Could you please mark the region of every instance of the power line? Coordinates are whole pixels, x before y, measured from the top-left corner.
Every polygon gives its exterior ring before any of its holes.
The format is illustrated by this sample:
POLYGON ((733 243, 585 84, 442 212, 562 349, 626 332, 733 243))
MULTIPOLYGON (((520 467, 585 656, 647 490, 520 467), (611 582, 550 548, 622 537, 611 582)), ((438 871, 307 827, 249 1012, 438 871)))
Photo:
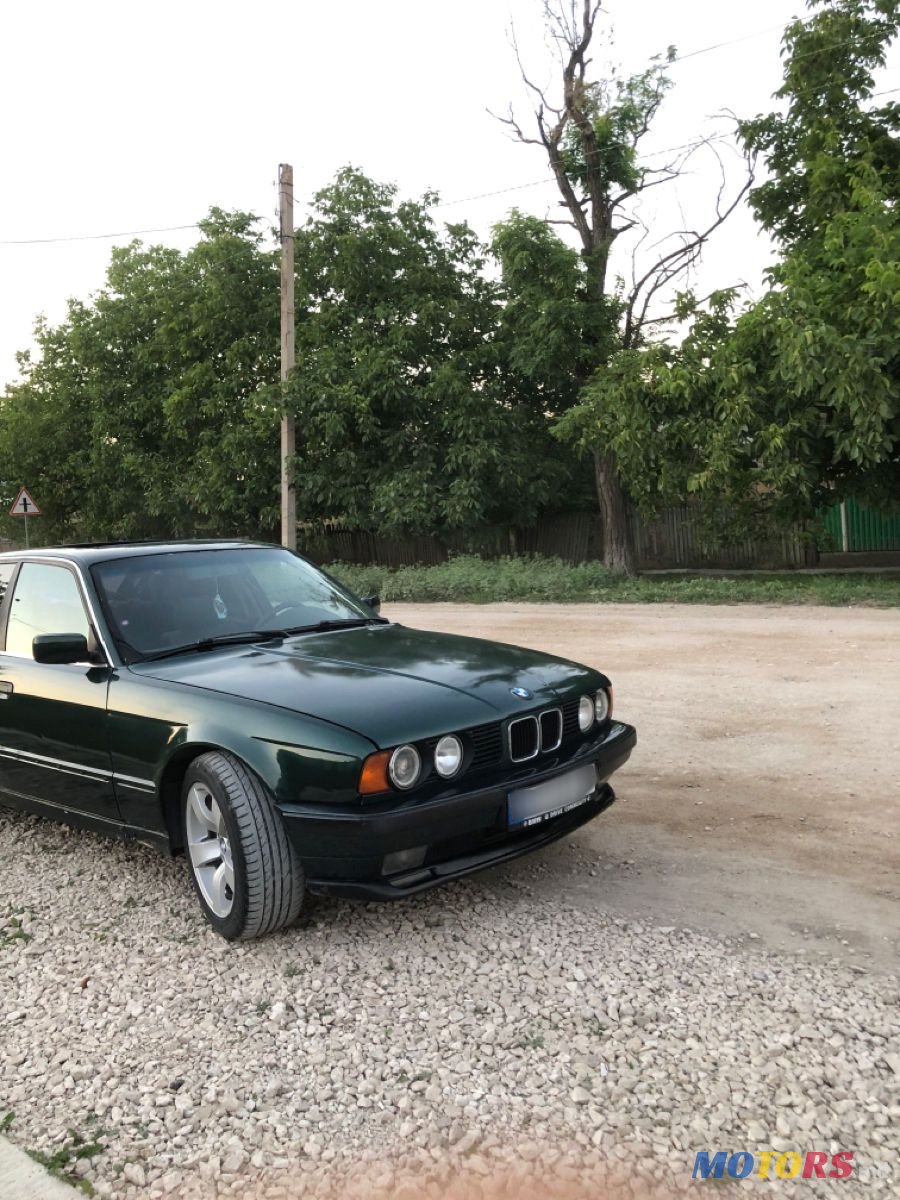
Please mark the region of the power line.
MULTIPOLYGON (((786 30, 788 26, 771 26, 764 30, 719 43, 712 44, 684 54, 678 54, 662 66, 674 65, 681 62, 707 53, 751 40, 779 28, 786 30)), ((850 37, 841 39, 803 52, 792 52, 789 57, 789 61, 793 62, 820 54, 825 51, 854 43, 850 37)), ((816 20, 819 14, 800 22, 801 26, 808 27, 816 20)))
MULTIPOLYGON (((664 65, 673 65, 710 52, 725 48, 751 40, 764 35, 777 29, 786 30, 788 26, 782 25, 777 25, 732 39, 702 47, 692 51, 677 55, 664 65)), ((790 61, 794 61, 819 54, 824 50, 834 49, 850 43, 851 39, 843 38, 838 41, 819 46, 814 49, 790 54, 790 61)), ((806 27, 810 25, 818 18, 819 14, 815 15, 800 22, 801 26, 806 27)))
MULTIPOLYGON (((133 237, 197 229, 201 227, 199 221, 179 225, 90 234, 20 239, 0 239, 0 246, 21 246, 103 240, 121 237, 133 237)), ((531 188, 556 181, 551 175, 545 178, 448 201, 443 201, 427 207, 438 209, 531 188)), ((675 146, 647 152, 643 157, 651 158, 724 139, 725 134, 706 139, 701 139, 675 146)), ((676 62, 758 36, 767 30, 728 42, 720 43, 691 52, 671 61, 676 62)), ((796 96, 812 95, 832 87, 833 81, 812 89, 802 89, 789 94, 796 96)), ((870 100, 900 92, 900 86, 875 92, 865 99, 870 100)), ((630 147, 631 143, 623 142, 609 144, 630 147)))
MULTIPOLYGON (((461 198, 456 200, 442 201, 429 207, 435 209, 458 205, 464 203, 526 189, 555 182, 555 176, 548 176, 542 179, 461 198)), ((726 135, 716 135, 710 138, 701 139, 675 146, 652 151, 644 155, 645 159, 690 148, 695 146, 699 148, 701 145, 723 140, 726 135)), ((613 145, 631 146, 631 143, 609 143, 613 145)))
MULTIPOLYGON (((542 179, 448 201, 442 201, 429 207, 436 209, 444 208, 542 185, 555 182, 554 176, 548 176, 542 179)), ((679 145, 645 153, 642 157, 647 159, 689 148, 724 140, 727 135, 716 135, 705 139, 701 138, 679 145)), ((789 94, 793 96, 809 96, 824 91, 833 86, 833 81, 812 89, 800 89, 789 94)), ((870 100, 900 92, 900 87, 873 92, 865 99, 870 100)), ((633 148, 631 143, 625 142, 616 143, 612 142, 608 146, 620 146, 626 148, 633 148)))
POLYGON ((515 191, 523 190, 544 184, 554 182, 553 177, 549 176, 542 179, 478 194, 450 201, 442 201, 427 207, 434 209, 439 209, 481 199, 509 193, 515 191))
MULTIPOLYGON (((783 30, 787 27, 782 23, 728 40, 713 44, 677 55, 666 65, 672 65, 714 51, 725 48, 751 40, 777 30, 783 30)), ((809 24, 815 17, 806 19, 802 24, 809 24)))
POLYGON ((166 227, 93 234, 24 239, 8 239, 0 240, 0 245, 27 245, 98 240, 120 237, 130 237, 200 228, 198 222, 166 227))

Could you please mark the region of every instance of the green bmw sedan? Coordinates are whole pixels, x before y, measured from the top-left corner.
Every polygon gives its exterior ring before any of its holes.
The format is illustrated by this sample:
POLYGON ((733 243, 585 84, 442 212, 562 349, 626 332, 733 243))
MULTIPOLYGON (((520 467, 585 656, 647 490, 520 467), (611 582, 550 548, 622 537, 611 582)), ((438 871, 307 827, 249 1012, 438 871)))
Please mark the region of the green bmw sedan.
POLYGON ((635 729, 613 718, 611 681, 598 670, 511 645, 409 629, 380 615, 377 596, 363 601, 300 555, 270 544, 215 541, 78 546, 0 555, 0 802, 186 855, 196 896, 208 921, 226 939, 251 938, 285 927, 298 916, 305 892, 382 899, 400 898, 549 844, 604 811, 615 799, 608 780, 635 746, 635 729))

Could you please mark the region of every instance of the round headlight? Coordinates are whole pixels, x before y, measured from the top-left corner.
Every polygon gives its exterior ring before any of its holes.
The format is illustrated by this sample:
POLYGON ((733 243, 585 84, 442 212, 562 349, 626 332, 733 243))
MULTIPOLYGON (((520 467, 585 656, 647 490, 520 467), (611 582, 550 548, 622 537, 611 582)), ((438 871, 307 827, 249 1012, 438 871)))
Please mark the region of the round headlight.
POLYGON ((610 705, 609 696, 605 689, 597 692, 595 697, 596 713, 596 719, 599 724, 603 722, 610 716, 610 705))
POLYGON ((420 755, 413 745, 403 745, 394 750, 389 762, 388 771, 391 780, 396 787, 402 789, 407 789, 413 786, 419 778, 421 767, 420 755))
POLYGON ((463 752, 460 740, 452 735, 447 735, 439 740, 435 749, 435 768, 438 774, 444 778, 448 778, 456 774, 462 763, 463 752))
POLYGON ((578 721, 581 732, 587 732, 594 723, 596 715, 595 704, 591 696, 585 695, 580 698, 578 712, 578 721))

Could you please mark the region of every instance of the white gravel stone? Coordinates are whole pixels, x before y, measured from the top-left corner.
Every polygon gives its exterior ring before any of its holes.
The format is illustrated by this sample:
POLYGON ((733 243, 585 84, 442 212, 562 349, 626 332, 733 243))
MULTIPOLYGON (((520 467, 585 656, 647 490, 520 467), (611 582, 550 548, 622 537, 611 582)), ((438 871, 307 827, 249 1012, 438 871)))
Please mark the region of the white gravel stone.
MULTIPOLYGON (((556 1187, 647 1200, 650 1183, 672 1196, 689 1187, 694 1154, 701 1149, 853 1149, 858 1163, 893 1171, 900 1149, 900 1001, 896 980, 871 972, 861 976, 840 964, 769 954, 760 943, 626 921, 532 898, 526 883, 541 861, 392 905, 312 901, 297 928, 263 941, 226 946, 203 924, 190 893, 183 863, 0 810, 0 989, 5 1017, 0 1045, 0 1113, 15 1114, 7 1135, 23 1147, 53 1154, 76 1136, 102 1150, 76 1162, 99 1195, 115 1200, 176 1196, 180 1200, 307 1200, 439 1199, 459 1179, 473 1196, 526 1195, 525 1177, 545 1178, 548 1200, 556 1187), (3 921, 16 908, 31 938, 2 939, 3 921)), ((891 1177, 860 1177, 841 1182, 841 1197, 876 1197, 891 1177)), ((804 1180, 803 1197, 834 1196, 834 1182, 804 1180)))
POLYGON ((143 1188, 146 1183, 146 1174, 144 1169, 140 1164, 132 1162, 127 1162, 124 1166, 123 1171, 124 1179, 138 1187, 143 1188))

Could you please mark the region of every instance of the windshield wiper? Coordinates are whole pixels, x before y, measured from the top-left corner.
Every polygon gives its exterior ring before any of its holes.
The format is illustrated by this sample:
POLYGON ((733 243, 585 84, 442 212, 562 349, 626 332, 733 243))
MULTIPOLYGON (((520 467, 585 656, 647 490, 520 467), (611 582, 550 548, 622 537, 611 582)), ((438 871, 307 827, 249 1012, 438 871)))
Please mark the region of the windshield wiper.
POLYGON ((284 638, 289 634, 285 629, 253 631, 204 638, 192 643, 159 651, 142 657, 141 661, 157 661, 183 654, 205 652, 221 646, 260 643, 284 638))
POLYGON ((357 628, 377 624, 389 624, 389 619, 382 617, 339 618, 324 620, 311 624, 289 628, 286 632, 289 635, 314 632, 325 632, 353 628, 357 628))
POLYGON ((183 654, 204 652, 223 646, 259 643, 281 639, 297 634, 317 632, 325 632, 349 628, 357 628, 375 624, 389 624, 388 618, 379 617, 330 619, 307 625, 283 629, 253 631, 209 637, 182 646, 172 647, 147 655, 142 656, 141 661, 158 661, 183 654))

